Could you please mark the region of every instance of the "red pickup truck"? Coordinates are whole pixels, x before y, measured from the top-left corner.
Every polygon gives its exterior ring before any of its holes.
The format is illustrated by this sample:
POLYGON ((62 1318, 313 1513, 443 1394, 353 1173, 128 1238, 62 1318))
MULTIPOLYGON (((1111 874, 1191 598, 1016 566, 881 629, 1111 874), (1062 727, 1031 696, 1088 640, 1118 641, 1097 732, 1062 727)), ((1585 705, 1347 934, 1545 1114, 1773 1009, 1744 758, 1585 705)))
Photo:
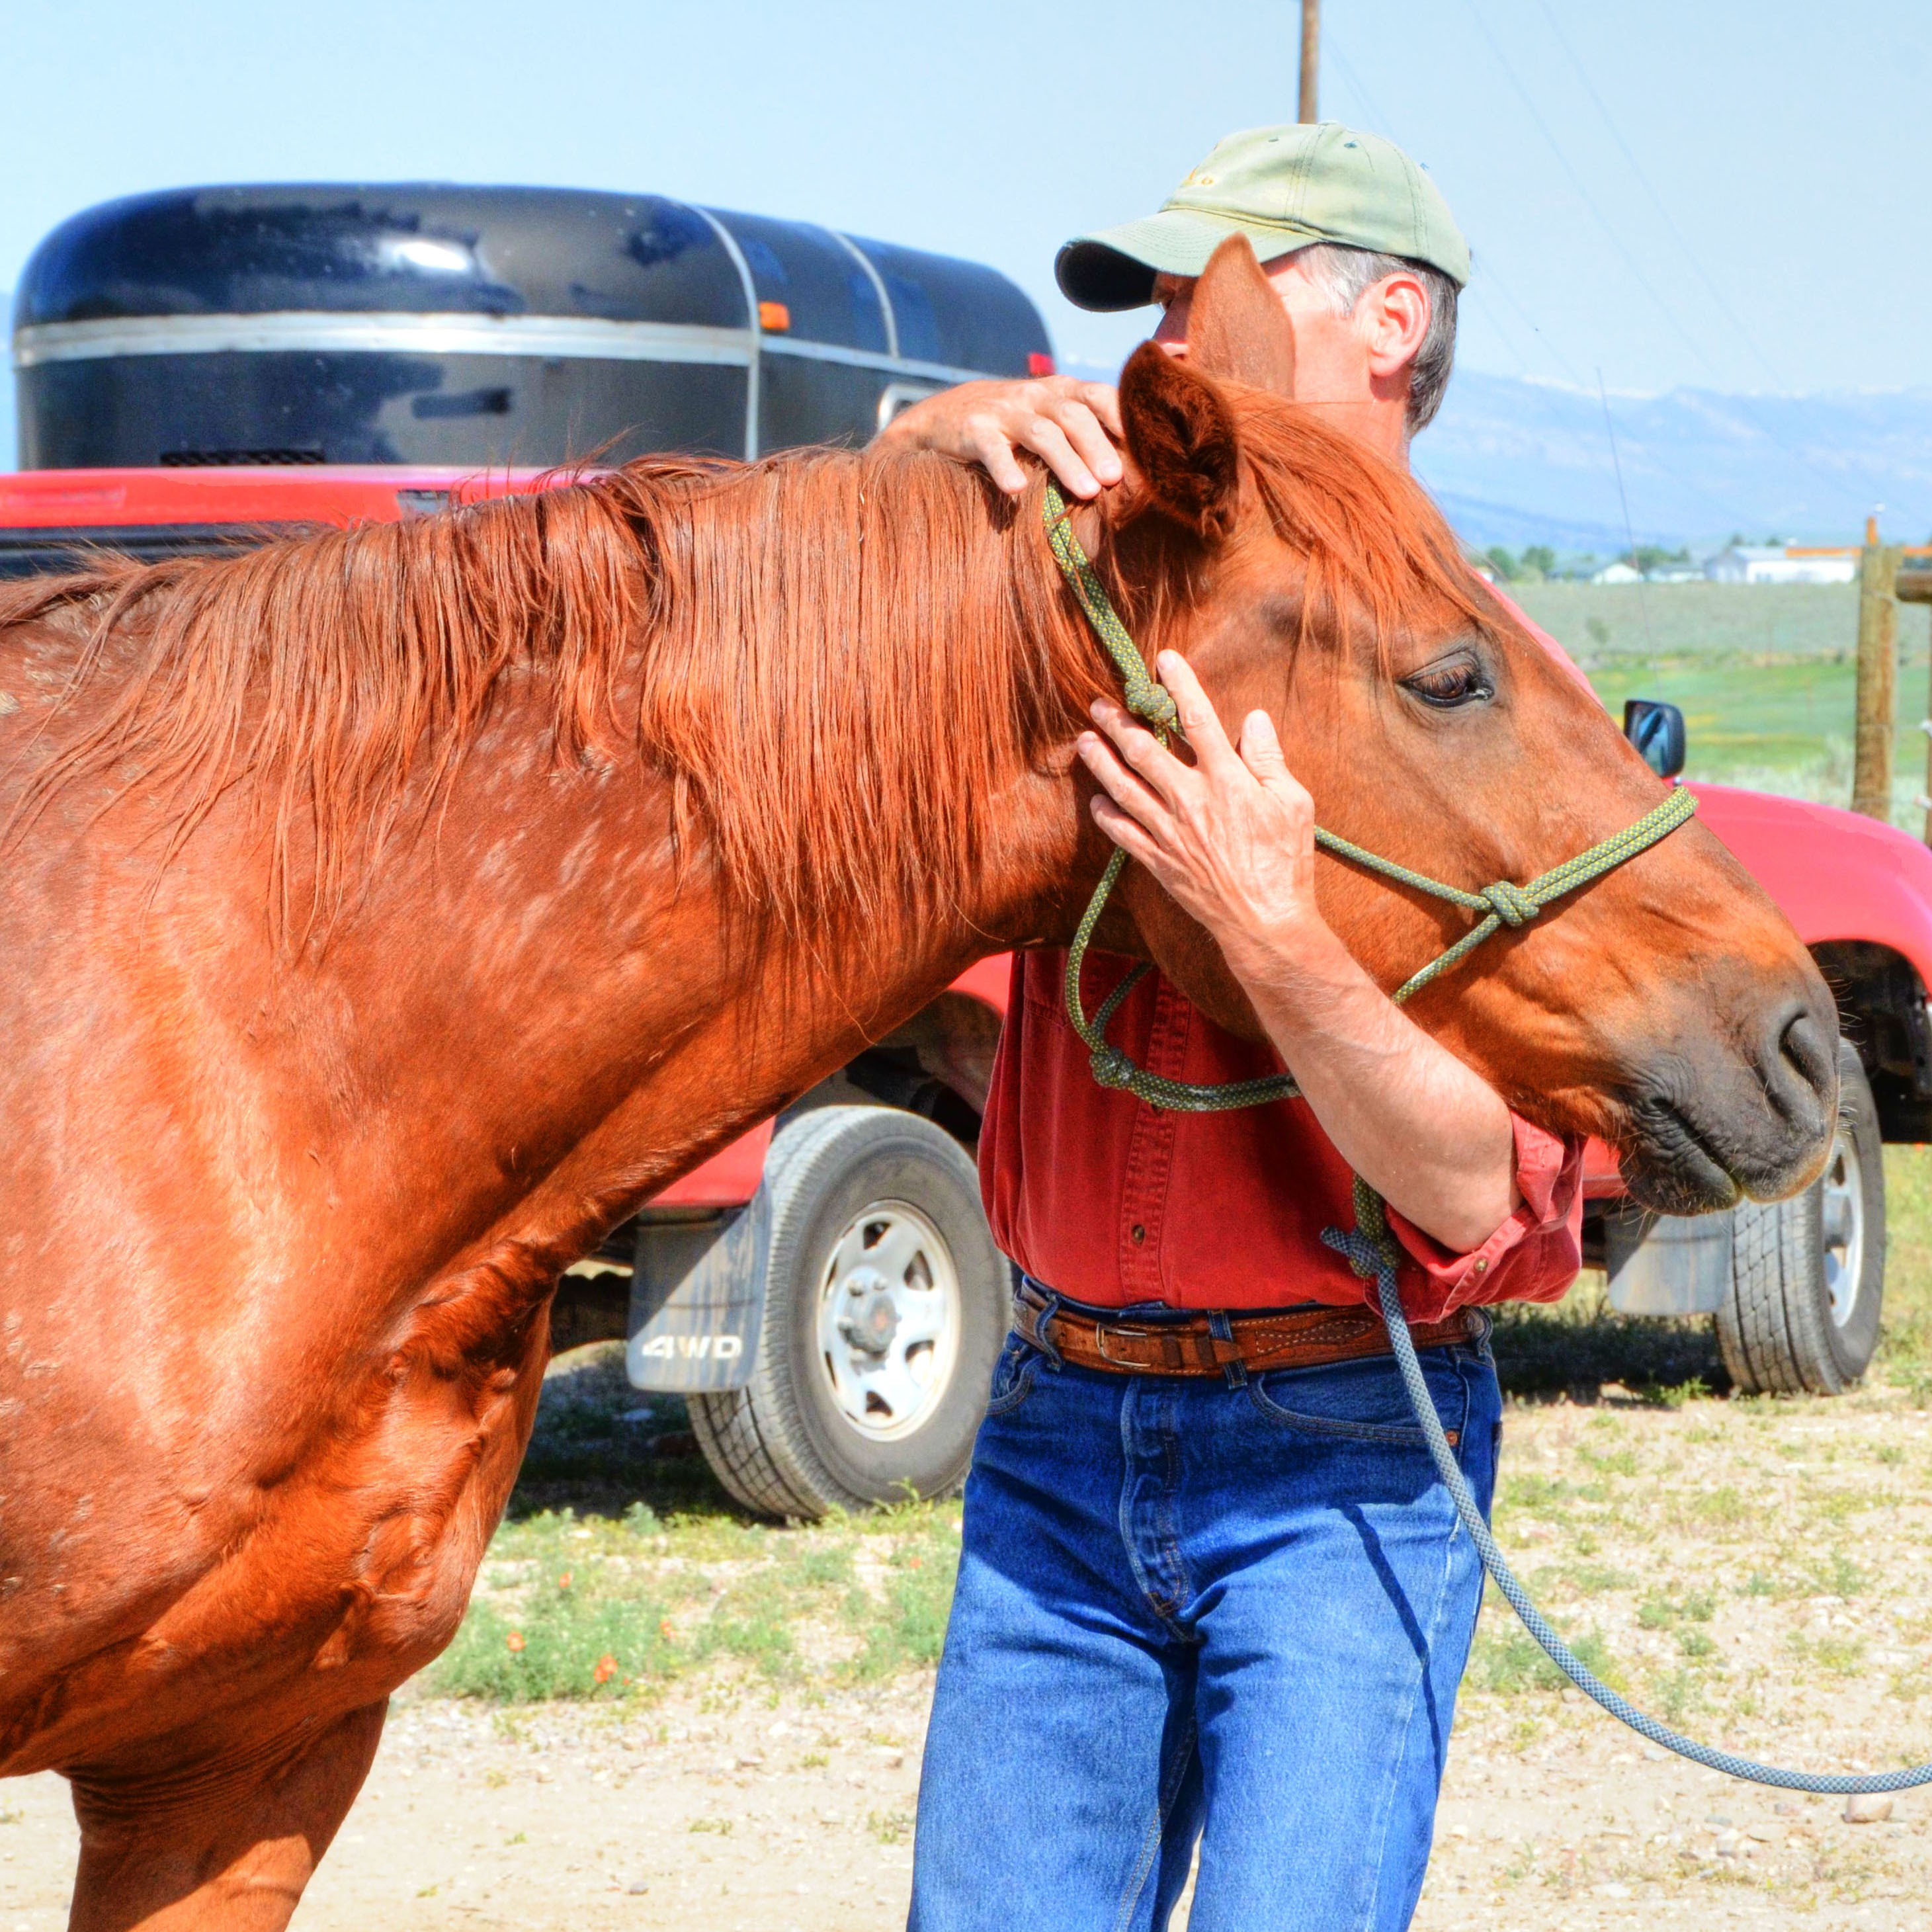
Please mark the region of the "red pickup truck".
MULTIPOLYGON (((753 1509, 795 1516, 946 1487, 963 1475, 992 1360, 1006 1328, 1009 1268, 993 1246, 980 1209, 973 1154, 1008 986, 1004 958, 976 965, 938 1000, 787 1110, 674 1184, 565 1278, 553 1318, 555 1346, 623 1338, 634 1384, 686 1395, 697 1437, 726 1486, 753 1509)), ((1864 1371, 1877 1340, 1886 1256, 1882 1142, 1932 1139, 1932 1046, 1925 998, 1932 976, 1932 851, 1892 829, 1834 808, 1721 786, 1698 785, 1702 818, 1786 910, 1837 990, 1844 1033, 1844 1124, 1825 1176, 1794 1201, 1678 1222, 1627 1204, 1608 1149, 1591 1149, 1586 1250, 1610 1274, 1612 1300, 1634 1313, 1714 1316, 1726 1364, 1740 1388, 1834 1393, 1864 1371)), ((0 578, 47 572, 88 545, 153 556, 224 548, 293 526, 428 514, 448 502, 536 484, 534 472, 310 466, 38 470, 0 477, 0 578)))

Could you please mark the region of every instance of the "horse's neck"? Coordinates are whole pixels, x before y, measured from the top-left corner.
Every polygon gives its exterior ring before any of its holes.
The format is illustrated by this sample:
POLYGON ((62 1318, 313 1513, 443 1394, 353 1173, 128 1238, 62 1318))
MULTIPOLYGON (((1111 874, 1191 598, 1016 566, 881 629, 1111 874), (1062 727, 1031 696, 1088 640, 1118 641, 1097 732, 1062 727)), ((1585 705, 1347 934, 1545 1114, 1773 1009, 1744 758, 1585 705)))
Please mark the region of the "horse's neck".
POLYGON ((364 1088, 384 1099, 358 1126, 371 1180, 404 1173, 429 1226, 423 1256, 512 1249, 540 1271, 573 1260, 638 1201, 836 1068, 935 997, 974 958, 1047 932, 1079 832, 1068 785, 1022 778, 991 814, 982 895, 875 949, 848 916, 788 928, 728 898, 703 844, 674 850, 671 786, 634 760, 600 775, 555 773, 511 714, 466 760, 433 842, 424 837, 382 868, 368 903, 332 944, 321 968, 356 1028, 337 1050, 365 1064, 364 1088))

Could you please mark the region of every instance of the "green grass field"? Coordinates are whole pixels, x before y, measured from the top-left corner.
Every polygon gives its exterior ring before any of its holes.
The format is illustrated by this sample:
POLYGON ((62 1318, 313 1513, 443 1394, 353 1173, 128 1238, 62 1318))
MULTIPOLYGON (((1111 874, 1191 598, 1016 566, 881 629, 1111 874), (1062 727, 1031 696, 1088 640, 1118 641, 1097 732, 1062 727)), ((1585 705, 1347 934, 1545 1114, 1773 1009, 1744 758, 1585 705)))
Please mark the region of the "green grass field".
MULTIPOLYGON (((1854 708, 1857 592, 1855 586, 1739 586, 1702 584, 1600 586, 1564 583, 1513 587, 1517 602, 1576 658, 1615 714, 1631 696, 1676 703, 1687 715, 1690 776, 1841 805, 1849 803, 1854 708)), ((1909 606, 1902 610, 1892 820, 1904 829, 1922 833, 1925 814, 1914 801, 1926 788, 1927 740, 1918 725, 1930 709, 1927 614, 1909 606)))

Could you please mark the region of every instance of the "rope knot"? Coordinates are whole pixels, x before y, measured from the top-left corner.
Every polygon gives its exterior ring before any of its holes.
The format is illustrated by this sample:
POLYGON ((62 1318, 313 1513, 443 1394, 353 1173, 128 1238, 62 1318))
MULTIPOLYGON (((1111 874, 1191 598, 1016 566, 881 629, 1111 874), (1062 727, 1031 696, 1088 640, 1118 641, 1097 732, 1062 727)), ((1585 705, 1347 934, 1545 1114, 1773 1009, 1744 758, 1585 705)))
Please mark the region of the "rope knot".
POLYGON ((1137 1070, 1126 1053, 1108 1043, 1094 1049, 1090 1062, 1093 1078, 1102 1088, 1118 1090, 1130 1090, 1137 1070))
POLYGON ((1502 880, 1485 888, 1478 895, 1504 924, 1513 928, 1518 928, 1533 920, 1541 910, 1540 904, 1513 882, 1502 880))
POLYGON ((1126 697, 1129 711, 1159 730, 1172 730, 1178 726, 1178 705, 1163 686, 1151 680, 1142 680, 1137 688, 1130 686, 1126 697))
POLYGON ((1342 1256, 1358 1276, 1364 1280, 1378 1280, 1385 1267, 1392 1265, 1381 1246, 1359 1231, 1330 1228, 1320 1231, 1319 1238, 1323 1244, 1342 1256))

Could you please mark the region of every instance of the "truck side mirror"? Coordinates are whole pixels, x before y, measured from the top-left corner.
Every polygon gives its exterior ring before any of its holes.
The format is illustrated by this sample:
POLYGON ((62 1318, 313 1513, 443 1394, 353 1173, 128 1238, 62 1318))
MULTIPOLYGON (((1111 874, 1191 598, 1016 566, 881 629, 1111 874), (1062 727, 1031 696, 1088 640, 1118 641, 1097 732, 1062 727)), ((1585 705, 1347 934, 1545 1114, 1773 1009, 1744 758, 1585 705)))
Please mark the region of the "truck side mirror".
POLYGON ((1675 704, 1655 700, 1631 699, 1625 702, 1623 733, 1654 772, 1664 778, 1675 778, 1682 772, 1686 758, 1687 744, 1685 722, 1682 710, 1675 704))

